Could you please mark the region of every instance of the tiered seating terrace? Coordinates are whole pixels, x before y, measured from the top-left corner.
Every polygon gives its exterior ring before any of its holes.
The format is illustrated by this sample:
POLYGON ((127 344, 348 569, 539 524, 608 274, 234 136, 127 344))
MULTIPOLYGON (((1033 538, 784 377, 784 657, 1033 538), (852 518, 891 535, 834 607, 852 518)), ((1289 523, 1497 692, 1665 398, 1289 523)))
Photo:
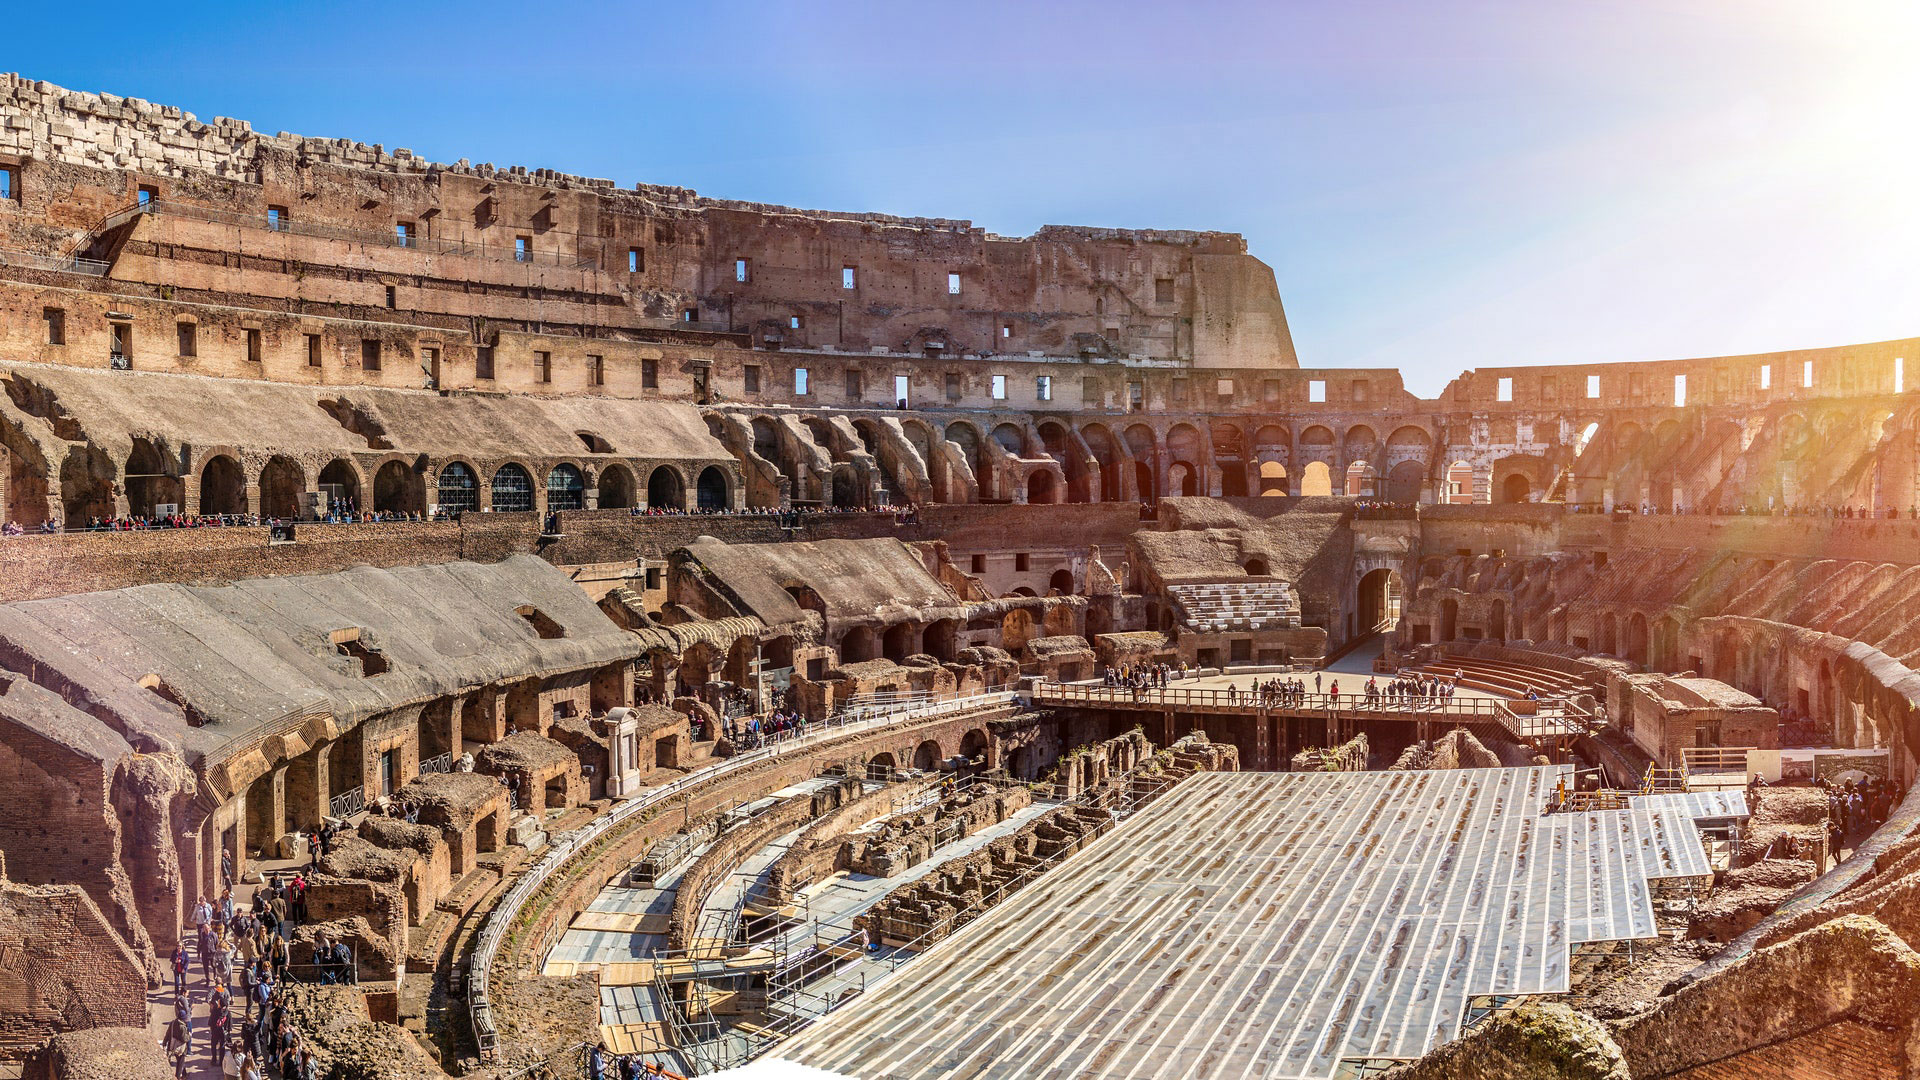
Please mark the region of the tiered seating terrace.
POLYGON ((1168 586, 1166 592, 1179 609, 1184 625, 1201 632, 1248 631, 1297 627, 1299 618, 1297 606, 1290 586, 1285 581, 1267 580, 1168 586))
POLYGON ((1543 695, 1568 695, 1592 692, 1592 686, 1581 678, 1541 667, 1510 661, 1468 656, 1448 655, 1442 659, 1411 669, 1420 673, 1452 679, 1458 671, 1461 686, 1507 696, 1522 697, 1531 689, 1543 695))

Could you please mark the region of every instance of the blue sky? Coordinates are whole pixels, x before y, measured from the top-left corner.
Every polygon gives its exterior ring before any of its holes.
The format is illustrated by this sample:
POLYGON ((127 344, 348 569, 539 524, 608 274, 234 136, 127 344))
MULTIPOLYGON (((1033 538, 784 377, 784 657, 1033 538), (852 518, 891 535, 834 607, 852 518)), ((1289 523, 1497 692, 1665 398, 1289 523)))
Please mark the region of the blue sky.
POLYGON ((707 194, 804 206, 964 218, 1016 236, 1047 223, 1234 230, 1276 271, 1304 366, 1397 366, 1423 395, 1472 366, 1654 359, 1849 343, 1920 333, 1920 3, 1913 0, 1562 0, 1486 3, 1407 0, 1241 3, 893 3, 290 5, 187 2, 77 29, 69 11, 36 3, 11 12, 0 67, 77 89, 103 90, 250 120, 256 127, 403 146, 436 160, 470 159, 697 188, 707 194))

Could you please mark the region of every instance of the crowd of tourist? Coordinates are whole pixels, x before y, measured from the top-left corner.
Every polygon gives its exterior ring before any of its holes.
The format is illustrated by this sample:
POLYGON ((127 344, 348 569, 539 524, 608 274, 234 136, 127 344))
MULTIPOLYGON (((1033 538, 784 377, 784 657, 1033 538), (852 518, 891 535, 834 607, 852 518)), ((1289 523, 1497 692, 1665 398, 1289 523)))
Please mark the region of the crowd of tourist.
POLYGON ((358 982, 352 947, 323 933, 315 938, 309 965, 295 965, 290 954, 293 931, 307 919, 307 882, 304 872, 273 876, 258 887, 249 908, 237 908, 233 895, 230 857, 223 854, 222 871, 226 886, 217 902, 201 897, 191 910, 192 935, 183 934, 170 957, 174 983, 173 1012, 161 1038, 178 1078, 188 1075, 196 1045, 203 1044, 214 1072, 250 1080, 262 1080, 271 1066, 283 1080, 317 1080, 318 1069, 314 1054, 289 1020, 286 993, 297 967, 305 980, 326 983, 358 982), (194 1005, 205 1003, 204 1035, 197 1028, 194 1005), (190 977, 197 962, 200 973, 199 987, 190 988, 190 977))
POLYGON ((809 721, 797 711, 781 707, 764 716, 750 715, 741 718, 729 717, 722 722, 721 730, 723 735, 736 749, 749 750, 789 737, 804 735, 808 729, 809 721))
POLYGON ((1183 659, 1176 668, 1164 662, 1146 663, 1129 663, 1117 666, 1106 666, 1103 670, 1103 687, 1130 689, 1137 691, 1164 688, 1174 679, 1184 679, 1188 677, 1188 668, 1183 659))
POLYGON ((596 1044, 589 1047, 586 1059, 586 1080, 647 1080, 645 1078, 675 1076, 662 1065, 647 1061, 640 1053, 622 1054, 613 1053, 596 1044))

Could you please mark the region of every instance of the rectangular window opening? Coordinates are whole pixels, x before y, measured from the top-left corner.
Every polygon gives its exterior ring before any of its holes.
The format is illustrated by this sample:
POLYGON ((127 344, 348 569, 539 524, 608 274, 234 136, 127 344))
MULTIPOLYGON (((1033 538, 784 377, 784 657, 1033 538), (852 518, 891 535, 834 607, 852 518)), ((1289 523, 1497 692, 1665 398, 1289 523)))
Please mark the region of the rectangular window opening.
POLYGON ((1759 367, 1759 388, 1763 390, 1770 389, 1771 383, 1771 364, 1764 364, 1759 367))
POLYGON ((642 389, 658 389, 658 359, 643 359, 641 363, 642 375, 642 389))
POLYGON ((149 208, 159 197, 158 188, 148 185, 138 186, 136 198, 138 206, 142 208, 149 208))
POLYGON ((963 396, 963 385, 961 376, 956 373, 946 373, 944 379, 945 399, 950 402, 959 402, 963 396))
POLYGON ((397 287, 392 285, 385 286, 385 295, 386 307, 391 310, 397 308, 397 287))
POLYGON ((317 368, 322 366, 322 340, 319 334, 306 334, 304 337, 307 363, 309 367, 317 368))
POLYGON ((970 573, 975 574, 983 574, 986 570, 986 555, 977 553, 970 556, 970 573))
POLYGON ((1675 407, 1684 407, 1687 399, 1687 375, 1677 373, 1674 377, 1674 399, 1673 403, 1675 407))
POLYGON ((644 257, 643 248, 629 248, 627 256, 627 268, 629 273, 639 273, 644 271, 644 257))
POLYGON ((382 365, 381 344, 380 339, 362 339, 362 366, 364 371, 380 371, 382 365))
POLYGON ((1170 278, 1156 278, 1155 283, 1155 297, 1156 303, 1169 304, 1174 302, 1174 280, 1170 278))
POLYGON ((862 398, 864 389, 862 371, 855 369, 845 371, 845 393, 847 398, 852 401, 857 401, 862 398))
POLYGON ((848 290, 856 288, 856 268, 852 266, 843 266, 842 273, 842 288, 848 290))
POLYGON ((132 324, 125 322, 111 322, 110 327, 110 366, 116 370, 129 370, 131 366, 131 354, 132 324))
POLYGON ((535 360, 536 374, 539 382, 549 384, 552 380, 552 366, 551 353, 544 351, 535 351, 535 360))
POLYGON ((736 282, 744 283, 750 281, 750 260, 746 258, 736 258, 735 263, 735 278, 736 282))
POLYGON ((1002 374, 993 374, 991 378, 991 396, 993 400, 1006 400, 1006 376, 1002 374))
POLYGON ((476 379, 485 380, 493 380, 495 376, 495 350, 493 346, 478 346, 476 350, 475 373, 476 379))
POLYGON ((1022 552, 1015 555, 1015 568, 1016 572, 1026 572, 1030 570, 1030 554, 1022 552))
POLYGON ((1812 388, 1814 384, 1814 364, 1812 360, 1808 360, 1803 362, 1802 382, 1803 388, 1812 388))
POLYGON ((794 392, 796 396, 806 396, 810 393, 809 382, 809 372, 807 368, 794 368, 794 392))
POLYGON ((947 291, 949 295, 961 295, 961 274, 950 271, 947 276, 947 291))
POLYGON ((1010 339, 1013 331, 1013 324, 1009 323, 1003 323, 1000 332, 1001 339, 1010 339))
POLYGON ((0 167, 0 200, 13 200, 17 198, 17 191, 16 172, 12 167, 0 167))
POLYGON ((910 398, 910 377, 905 374, 897 374, 894 378, 894 396, 897 408, 904 409, 908 407, 910 398))
POLYGON ((1896 357, 1893 362, 1893 392, 1897 394, 1904 393, 1904 358, 1896 357))
POLYGON ((1045 402, 1052 400, 1051 376, 1042 375, 1036 377, 1036 400, 1045 402))
POLYGON ((416 235, 414 222, 397 222, 395 228, 397 246, 410 247, 414 246, 416 235))
POLYGON ((760 392, 761 386, 761 367, 757 365, 745 365, 743 369, 743 389, 745 393, 756 394, 760 392))
POLYGON ((1598 375, 1587 375, 1586 394, 1587 399, 1598 399, 1600 396, 1601 377, 1598 375))
POLYGON ((244 331, 246 359, 249 362, 257 364, 261 363, 263 358, 263 350, 262 333, 260 329, 249 328, 244 331))
POLYGON ((1315 403, 1323 403, 1327 400, 1326 395, 1326 380, 1309 380, 1309 401, 1315 403))
POLYGON ((269 205, 267 215, 267 226, 270 231, 284 231, 289 221, 288 209, 283 206, 269 205))
POLYGON ((790 318, 790 329, 799 330, 803 328, 803 317, 799 315, 792 315, 790 318))
POLYGON ((1502 377, 1498 379, 1497 392, 1497 400, 1501 402, 1513 402, 1513 377, 1502 377))
POLYGON ((589 355, 587 358, 590 382, 592 386, 600 387, 605 385, 605 364, 603 356, 595 355, 589 355))
POLYGON ((528 236, 516 236, 514 246, 515 260, 521 262, 530 261, 532 253, 532 238, 528 236))
POLYGON ((189 322, 182 322, 177 325, 178 352, 181 357, 193 357, 197 355, 197 329, 196 324, 189 322))
POLYGON ((65 327, 65 313, 63 309, 52 307, 44 308, 43 315, 46 326, 46 343, 50 345, 62 345, 66 344, 65 327))

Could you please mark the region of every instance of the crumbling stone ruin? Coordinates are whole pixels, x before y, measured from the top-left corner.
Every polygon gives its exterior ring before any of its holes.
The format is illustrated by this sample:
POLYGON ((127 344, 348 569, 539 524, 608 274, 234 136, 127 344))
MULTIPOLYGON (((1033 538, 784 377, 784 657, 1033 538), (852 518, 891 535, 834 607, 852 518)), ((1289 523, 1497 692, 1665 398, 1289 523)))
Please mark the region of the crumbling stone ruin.
POLYGON ((680 883, 660 943, 696 938, 696 907, 774 835, 801 834, 755 886, 776 907, 837 873, 936 869, 861 916, 879 940, 941 936, 1184 776, 1220 770, 1445 770, 1571 764, 1595 801, 1765 779, 1715 872, 1649 942, 1568 999, 1497 1010, 1405 1075, 1670 1077, 1911 1074, 1915 739, 1920 737, 1920 403, 1907 380, 1920 338, 1688 360, 1476 368, 1424 400, 1394 370, 1301 367, 1272 272, 1232 233, 1049 226, 1013 239, 956 219, 797 210, 521 167, 427 162, 407 150, 255 130, 243 121, 0 76, 0 1026, 0 1056, 50 1080, 159 1075, 147 1004, 197 903, 307 872, 309 916, 292 941, 347 940, 362 985, 297 991, 295 1014, 334 1076, 431 1076, 547 1067, 594 1038, 662 1039, 602 1021, 604 969, 548 961, 579 918, 641 938, 640 913, 591 909, 604 890, 680 883), (1463 689, 1447 707, 1239 699, 1258 680, 1307 681, 1331 657, 1344 693, 1411 675, 1463 689), (941 853, 1040 799, 1069 803, 959 859, 941 853))

